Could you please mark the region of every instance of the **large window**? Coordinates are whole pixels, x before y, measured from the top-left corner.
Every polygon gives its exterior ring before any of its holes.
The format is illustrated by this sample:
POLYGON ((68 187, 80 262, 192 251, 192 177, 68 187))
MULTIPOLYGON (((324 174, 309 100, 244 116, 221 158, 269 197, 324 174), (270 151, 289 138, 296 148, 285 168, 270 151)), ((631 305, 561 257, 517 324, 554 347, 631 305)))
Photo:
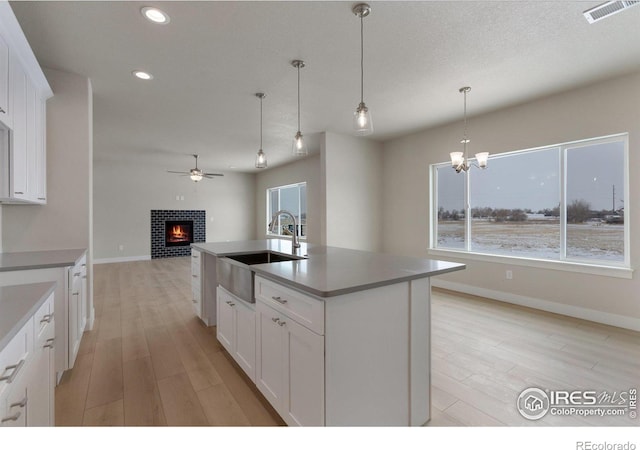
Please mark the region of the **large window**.
POLYGON ((267 234, 275 236, 292 236, 294 232, 294 227, 293 222, 289 216, 285 215, 281 215, 275 219, 275 223, 274 232, 270 231, 273 215, 280 210, 285 210, 291 212, 295 217, 298 235, 303 238, 306 236, 307 199, 306 192, 306 182, 276 187, 267 189, 267 234))
POLYGON ((615 266, 628 266, 628 221, 625 217, 624 207, 628 190, 625 163, 627 156, 628 139, 626 134, 552 146, 538 149, 499 154, 491 157, 487 169, 483 170, 473 167, 466 173, 456 173, 447 162, 432 166, 434 194, 433 248, 501 256, 510 256, 543 260, 579 262, 591 264, 615 266))

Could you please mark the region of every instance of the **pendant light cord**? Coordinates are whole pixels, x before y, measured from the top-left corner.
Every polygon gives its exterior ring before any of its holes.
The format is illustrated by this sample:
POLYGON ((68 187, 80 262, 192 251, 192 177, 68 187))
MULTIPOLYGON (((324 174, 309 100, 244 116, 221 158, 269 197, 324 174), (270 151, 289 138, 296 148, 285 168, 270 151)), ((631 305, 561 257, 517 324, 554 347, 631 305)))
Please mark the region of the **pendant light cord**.
POLYGON ((262 150, 262 130, 263 124, 262 105, 263 98, 261 95, 260 100, 260 150, 262 150))
POLYGON ((297 67, 298 87, 298 131, 299 133, 301 128, 300 123, 300 64, 298 64, 297 67))
POLYGON ((363 57, 364 50, 364 46, 363 39, 364 41, 363 28, 363 17, 364 16, 360 15, 361 23, 361 103, 363 103, 363 90, 364 92, 363 84, 363 80, 364 62, 363 64, 364 56, 363 57))
POLYGON ((464 94, 464 147, 465 159, 467 159, 467 140, 468 142, 467 133, 467 92, 465 89, 464 94))

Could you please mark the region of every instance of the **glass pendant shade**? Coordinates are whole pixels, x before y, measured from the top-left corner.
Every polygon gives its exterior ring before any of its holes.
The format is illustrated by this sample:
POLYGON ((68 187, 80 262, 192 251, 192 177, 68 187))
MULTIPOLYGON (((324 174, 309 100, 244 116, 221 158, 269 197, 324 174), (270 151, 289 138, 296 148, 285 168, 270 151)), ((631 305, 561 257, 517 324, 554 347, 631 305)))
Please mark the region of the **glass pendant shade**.
POLYGON ((196 173, 192 173, 190 176, 191 180, 195 181, 193 182, 197 182, 201 180, 202 180, 203 176, 202 174, 196 173))
POLYGON ((489 153, 487 152, 476 153, 475 155, 478 165, 478 167, 483 168, 483 169, 487 167, 489 153))
POLYGON ((292 152, 294 156, 306 156, 308 153, 307 147, 304 140, 302 133, 298 131, 293 141, 292 146, 292 152))
POLYGON ((263 115, 262 106, 263 100, 267 95, 263 93, 257 93, 254 95, 260 99, 260 147, 256 156, 255 167, 259 169, 263 169, 267 167, 267 161, 265 153, 262 149, 263 133, 263 115))
POLYGON ((290 62, 292 66, 297 69, 297 118, 298 130, 294 138, 292 145, 292 152, 293 156, 304 156, 308 155, 308 150, 301 132, 300 109, 300 69, 305 67, 304 61, 300 60, 294 60, 290 62))
POLYGON ((450 154, 452 167, 456 168, 460 166, 464 163, 464 153, 462 152, 451 152, 450 154))
POLYGON ((267 166, 267 161, 266 156, 262 149, 259 149, 258 154, 257 152, 255 167, 260 169, 268 167, 267 166))
POLYGON ((372 120, 368 108, 361 102, 354 114, 354 124, 353 122, 354 130, 357 135, 363 136, 371 134, 373 131, 372 120))

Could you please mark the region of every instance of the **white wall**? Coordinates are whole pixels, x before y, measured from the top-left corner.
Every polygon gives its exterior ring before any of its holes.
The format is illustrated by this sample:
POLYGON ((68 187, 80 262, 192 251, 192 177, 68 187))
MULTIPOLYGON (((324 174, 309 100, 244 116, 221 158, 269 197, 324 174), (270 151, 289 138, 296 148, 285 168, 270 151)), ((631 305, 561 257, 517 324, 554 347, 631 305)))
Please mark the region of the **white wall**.
POLYGON ((44 73, 55 95, 47 101, 46 131, 47 157, 47 205, 3 205, 2 218, 2 244, 1 251, 14 252, 82 248, 87 249, 87 284, 90 321, 93 317, 92 219, 93 123, 93 92, 91 82, 88 78, 76 74, 44 68, 44 73))
POLYGON ((324 245, 371 251, 380 251, 382 246, 382 228, 381 224, 382 206, 382 183, 383 169, 382 144, 364 138, 327 132, 321 151, 321 165, 324 182, 323 202, 325 211, 323 241, 324 245))
MULTIPOLYGON (((632 198, 624 204, 631 229, 631 264, 634 269, 640 267, 640 210, 636 196, 640 191, 640 178, 634 174, 640 163, 640 72, 580 88, 525 104, 471 118, 468 131, 475 149, 482 147, 494 154, 503 152, 629 131, 630 162, 630 190, 632 198)), ((598 320, 640 323, 640 280, 636 273, 632 280, 546 269, 513 267, 514 280, 505 281, 505 265, 486 262, 458 260, 467 264, 467 270, 438 278, 466 286, 472 292, 495 296, 503 300, 524 303, 531 300, 541 300, 539 307, 575 315, 581 314, 598 320)), ((447 161, 449 151, 459 146, 461 127, 459 122, 385 142, 383 155, 384 181, 383 250, 387 252, 426 257, 429 244, 429 164, 447 161)))
POLYGON ((92 170, 92 137, 91 133, 92 113, 92 91, 89 79, 75 74, 49 69, 43 69, 55 95, 47 103, 47 205, 3 205, 2 231, 3 251, 11 252, 90 247, 90 205, 92 198, 91 174, 92 170))
POLYGON ((256 176, 256 191, 255 195, 256 213, 256 225, 255 234, 258 239, 266 238, 266 228, 267 224, 266 211, 266 192, 269 188, 302 182, 307 182, 307 242, 316 244, 320 244, 321 217, 325 214, 321 198, 322 182, 320 162, 320 154, 315 154, 289 164, 259 172, 256 176))
POLYGON ((96 259, 127 258, 150 258, 150 209, 190 209, 205 210, 207 218, 206 237, 207 242, 254 239, 255 227, 255 175, 228 172, 223 176, 194 183, 187 177, 166 173, 166 167, 109 161, 94 160, 94 243, 96 259), (185 200, 176 200, 176 196, 182 196, 185 200), (119 251, 119 244, 124 246, 123 251, 119 251))

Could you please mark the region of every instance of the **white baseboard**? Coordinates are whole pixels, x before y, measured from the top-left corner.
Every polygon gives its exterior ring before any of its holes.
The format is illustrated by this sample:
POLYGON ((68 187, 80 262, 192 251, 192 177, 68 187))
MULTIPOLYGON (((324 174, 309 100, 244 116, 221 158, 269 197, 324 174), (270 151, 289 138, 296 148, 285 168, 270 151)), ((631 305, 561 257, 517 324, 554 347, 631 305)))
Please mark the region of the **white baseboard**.
POLYGON ((93 260, 93 264, 100 264, 113 263, 124 262, 139 261, 150 260, 152 256, 148 255, 143 255, 141 256, 120 257, 110 258, 99 258, 93 260))
POLYGON ((640 331, 640 319, 570 305, 529 297, 483 288, 457 283, 435 278, 431 280, 432 286, 482 297, 554 313, 636 331, 640 331))

